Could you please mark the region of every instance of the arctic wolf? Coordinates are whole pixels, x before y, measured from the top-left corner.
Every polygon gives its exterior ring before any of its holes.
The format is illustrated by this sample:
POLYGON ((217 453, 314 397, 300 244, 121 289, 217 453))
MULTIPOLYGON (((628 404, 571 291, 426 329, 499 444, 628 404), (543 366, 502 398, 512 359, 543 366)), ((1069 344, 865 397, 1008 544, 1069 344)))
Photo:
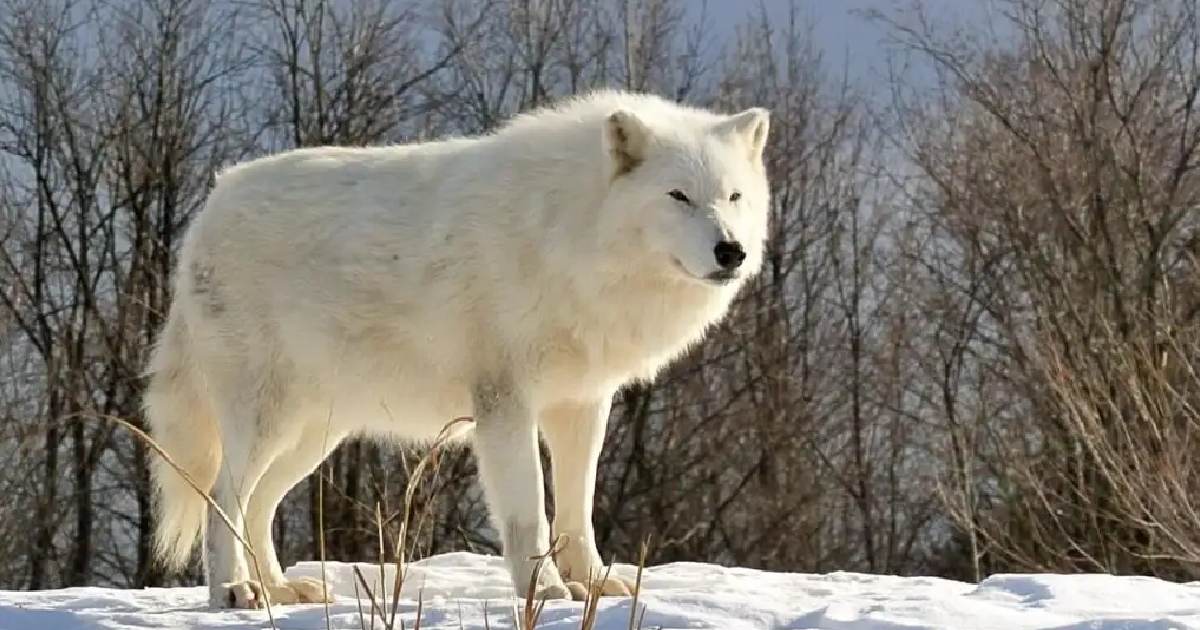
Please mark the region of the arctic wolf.
MULTIPOLYGON (((739 287, 759 268, 767 229, 768 185, 762 158, 769 114, 758 108, 727 116, 643 95, 603 91, 520 116, 490 135, 400 146, 301 149, 247 162, 224 171, 186 234, 174 278, 174 301, 148 367, 150 378, 145 403, 153 436, 215 501, 257 555, 260 579, 238 539, 174 469, 159 461, 153 471, 160 504, 158 551, 167 564, 181 565, 202 536, 211 601, 215 606, 244 607, 322 599, 320 584, 284 578, 271 539, 271 522, 280 499, 349 435, 373 435, 413 441, 429 440, 457 416, 473 417, 470 435, 485 493, 515 588, 523 593, 553 538, 545 513, 538 448, 539 430, 550 450, 557 509, 552 534, 566 543, 536 577, 539 596, 568 599, 602 566, 590 522, 597 461, 614 390, 633 379, 649 379, 722 317, 739 287)), ((613 578, 603 585, 606 595, 626 593, 627 584, 613 578)))

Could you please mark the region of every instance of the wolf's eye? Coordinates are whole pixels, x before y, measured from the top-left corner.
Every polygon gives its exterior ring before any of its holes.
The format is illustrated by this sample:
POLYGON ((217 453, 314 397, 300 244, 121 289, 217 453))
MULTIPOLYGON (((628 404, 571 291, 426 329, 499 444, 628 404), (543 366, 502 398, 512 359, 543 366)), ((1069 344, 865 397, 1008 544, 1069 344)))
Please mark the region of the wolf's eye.
POLYGON ((736 202, 741 199, 742 195, 740 192, 735 191, 730 195, 729 200, 731 202, 736 202))
POLYGON ((677 189, 673 189, 667 193, 670 197, 676 200, 681 202, 690 204, 690 200, 684 193, 677 189))

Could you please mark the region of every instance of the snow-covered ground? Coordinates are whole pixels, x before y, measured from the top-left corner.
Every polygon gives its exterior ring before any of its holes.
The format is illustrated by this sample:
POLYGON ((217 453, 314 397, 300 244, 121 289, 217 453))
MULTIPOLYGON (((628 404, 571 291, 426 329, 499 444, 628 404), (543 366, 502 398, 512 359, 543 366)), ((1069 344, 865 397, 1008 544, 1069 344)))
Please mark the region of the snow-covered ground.
MULTIPOLYGON (((644 628, 708 628, 726 630, 827 628, 845 630, 903 629, 1008 630, 1043 628, 1090 630, 1200 628, 1200 583, 1176 584, 1150 578, 1097 575, 996 575, 977 585, 932 578, 907 578, 838 572, 825 575, 771 573, 693 563, 676 563, 647 569, 644 579, 644 628)), ((206 592, 201 588, 122 590, 95 588, 76 588, 41 592, 0 592, 0 630, 144 629, 149 628, 236 630, 269 627, 266 611, 217 611, 206 609, 206 592)), ((489 628, 512 628, 513 602, 500 558, 458 553, 438 556, 412 564, 405 582, 400 614, 406 628, 414 629, 418 594, 424 603, 420 628, 470 630, 489 628)), ((331 563, 326 567, 337 601, 329 606, 329 628, 360 629, 359 601, 354 598, 352 565, 331 563)), ((326 612, 322 605, 274 607, 275 627, 289 630, 326 629, 326 612)), ((547 605, 538 627, 553 630, 578 629, 582 604, 556 601, 547 605)), ((596 630, 626 630, 632 605, 628 598, 604 598, 596 630)), ((311 562, 290 568, 289 575, 319 575, 319 567, 311 562)), ((359 564, 368 579, 379 576, 377 567, 359 564)), ((619 572, 632 576, 633 568, 621 566, 619 572)))

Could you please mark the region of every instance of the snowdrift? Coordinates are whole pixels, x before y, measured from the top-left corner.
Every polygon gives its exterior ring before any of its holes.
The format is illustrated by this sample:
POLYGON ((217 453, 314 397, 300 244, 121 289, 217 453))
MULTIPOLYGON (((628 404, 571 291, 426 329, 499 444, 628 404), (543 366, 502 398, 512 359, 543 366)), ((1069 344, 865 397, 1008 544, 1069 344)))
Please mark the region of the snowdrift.
MULTIPOLYGON (((678 563, 648 568, 644 576, 644 628, 707 628, 725 630, 806 629, 871 630, 915 629, 1012 630, 1030 629, 1151 630, 1200 627, 1200 583, 1177 584, 1151 578, 1099 575, 995 575, 976 585, 935 578, 882 576, 839 572, 823 575, 774 573, 696 563, 678 563)), ((266 611, 216 611, 207 609, 205 588, 127 589, 73 588, 38 592, 0 592, 0 630, 163 629, 239 630, 269 628, 266 611)), ((513 600, 501 558, 454 552, 410 564, 399 617, 410 630, 415 625, 418 596, 424 603, 420 628, 432 630, 480 630, 489 628, 513 628, 513 600)), ((354 598, 353 564, 329 563, 325 567, 337 601, 329 606, 330 627, 343 630, 360 629, 359 601, 354 598)), ((326 629, 325 608, 320 605, 274 607, 276 628, 291 630, 326 629)), ((548 630, 577 630, 583 606, 576 602, 552 602, 547 605, 538 627, 548 630)), ((632 601, 624 598, 604 598, 595 630, 626 630, 632 601)), ((319 576, 319 564, 305 562, 288 570, 289 575, 319 576)), ((378 566, 359 564, 367 580, 378 579, 378 566)), ((616 570, 632 577, 634 568, 620 565, 616 570)))

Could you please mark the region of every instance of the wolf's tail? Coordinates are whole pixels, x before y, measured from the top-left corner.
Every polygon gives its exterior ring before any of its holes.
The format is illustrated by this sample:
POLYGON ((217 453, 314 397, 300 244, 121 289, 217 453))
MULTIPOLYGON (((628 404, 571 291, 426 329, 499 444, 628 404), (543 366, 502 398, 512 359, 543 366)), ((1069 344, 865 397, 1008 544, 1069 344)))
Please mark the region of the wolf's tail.
MULTIPOLYGON (((221 445, 216 419, 201 376, 196 370, 186 325, 178 313, 172 313, 153 352, 149 366, 149 384, 143 400, 151 436, 202 491, 210 491, 216 479, 221 460, 221 445)), ((152 458, 151 473, 157 496, 157 525, 155 539, 156 555, 166 568, 174 569, 184 566, 204 530, 207 514, 205 497, 194 489, 181 473, 160 456, 152 458)))

